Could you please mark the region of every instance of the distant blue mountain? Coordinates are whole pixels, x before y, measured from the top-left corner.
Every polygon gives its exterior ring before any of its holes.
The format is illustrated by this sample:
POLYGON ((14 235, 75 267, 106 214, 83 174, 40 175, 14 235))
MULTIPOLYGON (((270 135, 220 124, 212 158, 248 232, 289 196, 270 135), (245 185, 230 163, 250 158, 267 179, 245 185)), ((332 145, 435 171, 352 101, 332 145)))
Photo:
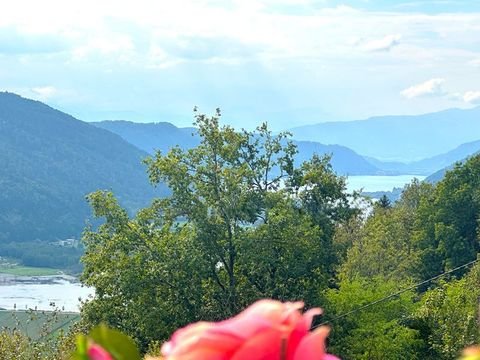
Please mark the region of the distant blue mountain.
POLYGON ((480 153, 480 141, 464 144, 451 152, 456 156, 449 163, 448 165, 428 176, 425 180, 429 182, 434 183, 441 181, 445 175, 447 171, 452 170, 457 163, 462 163, 466 161, 470 157, 480 153), (469 154, 464 155, 466 151, 469 154))
POLYGON ((166 153, 173 147, 177 145, 184 149, 192 148, 198 145, 200 141, 196 133, 196 129, 192 127, 183 128, 179 128, 168 122, 148 123, 138 123, 120 120, 108 120, 104 121, 90 123, 96 126, 107 130, 120 136, 125 140, 134 145, 138 148, 152 155, 156 150, 160 150, 162 153, 166 153))
POLYGON ((436 156, 465 143, 478 140, 480 136, 480 107, 465 110, 455 109, 415 116, 390 116, 374 117, 366 120, 342 122, 330 122, 298 127, 291 129, 295 139, 319 142, 326 144, 337 144, 348 147, 362 155, 385 161, 409 162, 416 161, 436 156))
POLYGON ((463 144, 448 152, 429 158, 409 163, 391 162, 383 162, 373 158, 367 157, 366 158, 371 164, 387 172, 420 175, 429 175, 453 164, 477 153, 480 151, 480 140, 475 141, 463 144))
MULTIPOLYGON (((152 123, 137 123, 119 120, 121 121, 105 121, 93 123, 94 125, 113 132, 119 135, 125 140, 139 148, 152 154, 155 150, 159 150, 165 153, 171 148, 177 145, 184 149, 188 149, 198 145, 200 141, 198 137, 195 133, 195 128, 178 128, 171 124, 166 122, 152 123)), ((316 142, 306 141, 294 141, 298 148, 298 153, 296 157, 297 164, 307 160, 315 153, 320 155, 327 154, 332 156, 331 162, 334 169, 338 174, 345 175, 372 175, 385 173, 384 172, 347 147, 336 145, 324 145, 316 142)))

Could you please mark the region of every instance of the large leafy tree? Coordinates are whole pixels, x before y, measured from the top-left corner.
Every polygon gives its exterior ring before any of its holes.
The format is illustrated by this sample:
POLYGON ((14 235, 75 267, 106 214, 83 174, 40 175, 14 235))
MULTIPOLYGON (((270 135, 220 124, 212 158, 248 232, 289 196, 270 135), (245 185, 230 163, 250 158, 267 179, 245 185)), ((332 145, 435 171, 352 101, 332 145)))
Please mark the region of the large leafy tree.
POLYGON ((91 194, 90 200, 96 215, 105 218, 105 223, 96 231, 90 230, 85 233, 84 284, 96 287, 96 297, 84 307, 84 317, 89 324, 104 321, 133 335, 144 347, 150 340, 163 339, 176 327, 198 319, 220 319, 234 314, 257 298, 270 297, 286 300, 303 299, 309 304, 319 305, 320 290, 326 287, 338 260, 332 240, 336 224, 350 219, 355 213, 345 192, 345 180, 335 175, 327 158, 317 156, 295 169, 294 158, 297 149, 288 139, 288 134, 273 135, 264 123, 253 132, 237 131, 228 126, 220 126, 220 111, 211 117, 196 113, 195 122, 202 142, 197 147, 186 151, 176 147, 166 154, 159 153, 145 161, 152 184, 165 184, 172 190, 169 197, 154 201, 151 207, 143 210, 131 220, 110 193, 91 194))
POLYGON ((103 322, 120 329, 135 337, 144 350, 152 339, 165 338, 176 328, 190 321, 199 320, 202 316, 204 286, 202 281, 207 270, 205 262, 197 246, 193 241, 192 229, 186 226, 176 229, 174 224, 166 222, 159 216, 162 206, 161 200, 154 202, 151 207, 139 212, 134 219, 129 219, 125 210, 120 207, 111 193, 97 192, 90 195, 89 199, 95 214, 105 218, 105 222, 97 231, 87 230, 83 238, 86 250, 83 260, 85 266, 81 279, 85 285, 95 287, 95 298, 84 305, 82 309, 82 320, 88 326, 103 322))

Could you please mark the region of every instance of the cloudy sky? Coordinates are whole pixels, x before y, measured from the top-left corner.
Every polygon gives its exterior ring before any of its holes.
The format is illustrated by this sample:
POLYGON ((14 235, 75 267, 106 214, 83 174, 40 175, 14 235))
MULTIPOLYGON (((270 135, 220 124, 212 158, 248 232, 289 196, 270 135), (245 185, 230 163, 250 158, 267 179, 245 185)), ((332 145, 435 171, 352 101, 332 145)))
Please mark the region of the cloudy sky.
POLYGON ((217 106, 223 110, 224 121, 240 127, 252 128, 261 121, 267 121, 275 130, 316 122, 366 118, 375 115, 424 113, 454 107, 468 108, 480 104, 480 0, 403 1, 385 0, 187 0, 164 1, 160 0, 113 1, 17 0, 5 1, 0 12, 0 89, 43 101, 83 120, 122 119, 145 122, 166 120, 182 127, 192 123, 192 108, 197 105, 204 113, 212 113, 217 106))

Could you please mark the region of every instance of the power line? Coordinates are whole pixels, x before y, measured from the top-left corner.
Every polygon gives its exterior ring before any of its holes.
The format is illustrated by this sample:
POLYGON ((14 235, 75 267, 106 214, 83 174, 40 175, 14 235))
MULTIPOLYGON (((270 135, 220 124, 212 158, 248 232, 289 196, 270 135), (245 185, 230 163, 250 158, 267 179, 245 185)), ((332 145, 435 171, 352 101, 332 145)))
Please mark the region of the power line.
POLYGON ((398 296, 410 290, 412 290, 440 278, 464 268, 468 267, 474 264, 480 260, 478 259, 472 261, 462 265, 455 268, 433 277, 403 289, 385 297, 359 307, 340 315, 328 321, 323 322, 313 327, 312 330, 320 326, 328 324, 336 321, 340 319, 363 310, 369 307, 398 296))

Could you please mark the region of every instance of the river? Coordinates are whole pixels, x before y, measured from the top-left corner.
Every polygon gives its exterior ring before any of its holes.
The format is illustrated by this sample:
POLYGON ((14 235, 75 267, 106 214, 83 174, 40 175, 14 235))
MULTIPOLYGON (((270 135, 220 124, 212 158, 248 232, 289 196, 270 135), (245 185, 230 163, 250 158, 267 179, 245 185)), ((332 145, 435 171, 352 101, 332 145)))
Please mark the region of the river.
POLYGON ((14 309, 22 310, 24 309, 53 310, 56 308, 60 310, 72 312, 79 312, 80 299, 84 300, 94 293, 93 289, 82 286, 77 279, 66 275, 52 276, 17 276, 0 274, 0 308, 9 310, 14 309))

